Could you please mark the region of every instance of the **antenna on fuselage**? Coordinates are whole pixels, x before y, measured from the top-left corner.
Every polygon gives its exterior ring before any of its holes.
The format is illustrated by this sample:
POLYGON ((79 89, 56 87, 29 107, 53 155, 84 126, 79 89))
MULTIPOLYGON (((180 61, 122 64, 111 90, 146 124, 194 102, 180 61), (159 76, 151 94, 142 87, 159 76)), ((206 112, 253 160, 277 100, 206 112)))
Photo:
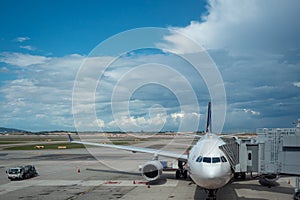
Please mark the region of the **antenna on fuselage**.
POLYGON ((211 133, 212 132, 211 117, 211 102, 208 102, 208 106, 207 117, 206 129, 206 133, 211 133))

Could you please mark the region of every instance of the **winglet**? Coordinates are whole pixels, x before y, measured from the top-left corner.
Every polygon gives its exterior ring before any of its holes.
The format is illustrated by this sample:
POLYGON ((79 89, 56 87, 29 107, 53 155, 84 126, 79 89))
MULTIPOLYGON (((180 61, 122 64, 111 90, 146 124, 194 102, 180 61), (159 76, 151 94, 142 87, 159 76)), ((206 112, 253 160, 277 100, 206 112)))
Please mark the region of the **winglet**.
POLYGON ((72 138, 70 133, 68 133, 69 141, 71 142, 75 140, 72 138))
POLYGON ((211 102, 209 102, 208 105, 207 117, 206 132, 207 134, 208 132, 211 133, 212 132, 211 117, 211 102))

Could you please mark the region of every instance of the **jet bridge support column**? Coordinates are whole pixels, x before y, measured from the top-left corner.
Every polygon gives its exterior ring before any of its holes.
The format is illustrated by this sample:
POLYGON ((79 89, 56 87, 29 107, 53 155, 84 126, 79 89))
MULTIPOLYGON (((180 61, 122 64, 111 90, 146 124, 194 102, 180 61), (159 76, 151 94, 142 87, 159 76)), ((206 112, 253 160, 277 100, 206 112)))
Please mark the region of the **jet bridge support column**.
POLYGON ((295 184, 296 182, 295 187, 294 200, 300 200, 300 196, 299 185, 299 177, 294 178, 296 179, 295 184))

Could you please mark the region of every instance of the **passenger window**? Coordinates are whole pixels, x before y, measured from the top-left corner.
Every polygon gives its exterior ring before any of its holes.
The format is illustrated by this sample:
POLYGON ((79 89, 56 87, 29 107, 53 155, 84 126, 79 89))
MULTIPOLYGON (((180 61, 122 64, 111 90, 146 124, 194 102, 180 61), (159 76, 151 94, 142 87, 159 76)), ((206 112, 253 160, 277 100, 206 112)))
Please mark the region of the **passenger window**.
POLYGON ((221 162, 220 159, 220 157, 213 157, 212 159, 212 163, 217 163, 221 162))
POLYGON ((227 162, 227 159, 223 156, 221 156, 222 163, 223 162, 227 162))
POLYGON ((199 156, 196 160, 196 162, 202 162, 202 156, 199 156))
POLYGON ((210 163, 211 163, 211 158, 209 157, 204 157, 203 160, 203 162, 210 163))

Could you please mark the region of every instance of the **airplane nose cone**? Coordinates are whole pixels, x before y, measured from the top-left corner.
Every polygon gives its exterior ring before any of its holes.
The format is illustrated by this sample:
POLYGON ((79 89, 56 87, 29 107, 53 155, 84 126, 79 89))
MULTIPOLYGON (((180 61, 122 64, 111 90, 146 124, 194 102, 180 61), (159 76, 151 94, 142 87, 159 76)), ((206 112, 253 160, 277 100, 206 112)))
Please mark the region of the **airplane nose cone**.
POLYGON ((193 180, 200 186, 204 188, 210 189, 214 189, 219 188, 225 185, 228 181, 223 179, 223 177, 218 177, 211 175, 205 177, 197 177, 194 179, 193 180))
POLYGON ((205 171, 204 168, 199 168, 197 172, 199 173, 197 173, 199 177, 199 178, 207 180, 209 180, 217 178, 223 175, 221 166, 204 166, 206 167, 205 171))
POLYGON ((216 169, 214 170, 208 171, 207 173, 203 174, 202 175, 204 179, 209 179, 207 180, 211 179, 214 179, 220 176, 220 172, 218 171, 221 171, 216 169))
POLYGON ((216 166, 218 167, 210 167, 209 170, 201 170, 196 174, 192 174, 192 179, 200 186, 204 188, 210 189, 214 189, 219 188, 223 186, 230 180, 230 176, 223 172, 222 167, 216 166))

